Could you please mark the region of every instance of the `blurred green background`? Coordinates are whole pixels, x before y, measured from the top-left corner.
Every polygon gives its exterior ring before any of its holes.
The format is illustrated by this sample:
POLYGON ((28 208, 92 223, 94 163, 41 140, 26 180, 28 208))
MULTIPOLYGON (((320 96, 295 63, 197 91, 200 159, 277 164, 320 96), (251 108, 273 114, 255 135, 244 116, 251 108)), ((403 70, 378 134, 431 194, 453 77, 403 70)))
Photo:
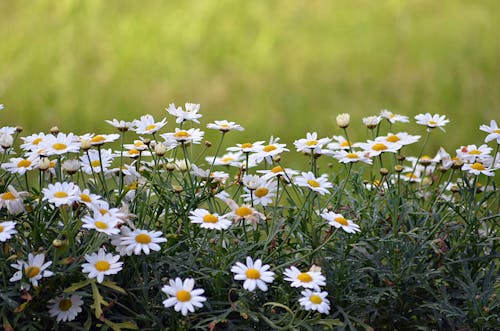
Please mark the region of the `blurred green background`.
MULTIPOLYGON (((335 115, 344 112, 352 113, 354 140, 364 139, 367 133, 360 118, 378 113, 383 107, 410 116, 424 112, 447 114, 452 120, 444 134, 438 130, 430 152, 440 144, 453 149, 462 144, 481 143, 485 135, 478 130, 479 125, 493 119, 500 120, 500 1, 432 0, 267 1, 203 0, 196 1, 50 0, 0 0, 0 102, 7 107, 1 114, 0 125, 22 125, 28 133, 44 131, 55 125, 66 131, 85 132, 112 131, 103 119, 116 118, 130 120, 150 112, 157 120, 167 116, 173 131, 173 122, 163 109, 171 102, 181 104, 188 102, 201 103, 204 123, 216 119, 234 120, 244 126, 247 131, 233 135, 235 141, 266 139, 273 133, 289 144, 309 131, 317 131, 321 137, 342 133, 334 124, 335 115)), ((397 126, 398 130, 423 133, 425 129, 406 124, 397 126)))

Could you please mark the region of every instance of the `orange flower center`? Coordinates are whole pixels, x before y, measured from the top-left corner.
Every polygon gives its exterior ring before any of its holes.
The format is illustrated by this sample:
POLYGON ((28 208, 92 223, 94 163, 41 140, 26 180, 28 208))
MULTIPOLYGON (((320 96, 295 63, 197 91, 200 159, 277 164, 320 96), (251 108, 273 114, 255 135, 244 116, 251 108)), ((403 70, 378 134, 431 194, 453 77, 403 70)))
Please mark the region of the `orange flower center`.
POLYGON ((28 278, 32 278, 36 276, 40 273, 40 268, 36 266, 27 266, 25 270, 25 274, 28 278))
POLYGON ((96 228, 101 229, 107 229, 108 227, 107 223, 101 221, 97 221, 93 224, 95 224, 96 228))
POLYGON ((107 139, 103 136, 101 135, 97 135, 90 140, 93 143, 98 143, 106 140, 107 139))
POLYGON ((346 140, 345 140, 339 145, 342 147, 348 147, 350 146, 350 142, 346 140))
POLYGON ((68 197, 68 194, 66 192, 62 191, 57 191, 59 192, 55 192, 54 195, 55 198, 63 198, 68 197))
POLYGON ((313 304, 317 304, 317 305, 322 303, 323 302, 322 298, 318 295, 311 295, 309 299, 310 299, 310 300, 313 304))
POLYGON ((338 223, 339 223, 344 226, 348 226, 348 221, 343 217, 336 217, 334 220, 338 223))
POLYGON ((95 268, 99 271, 101 272, 106 271, 110 269, 110 263, 104 260, 100 260, 95 263, 95 268))
POLYGON ((346 157, 350 159, 356 159, 360 157, 355 153, 349 153, 345 155, 347 156, 346 157))
POLYGON ((135 238, 136 242, 142 244, 148 244, 152 241, 150 236, 148 234, 142 233, 140 234, 138 234, 135 238))
POLYGON ((89 203, 93 202, 92 201, 89 195, 82 193, 80 195, 80 199, 85 202, 89 203))
POLYGON ((183 130, 176 132, 174 135, 175 138, 186 138, 190 136, 190 134, 186 131, 183 130))
POLYGON ((271 171, 272 173, 276 173, 284 171, 282 170, 284 169, 280 166, 276 166, 272 168, 271 171))
POLYGON ((244 217, 248 216, 252 214, 252 210, 249 207, 243 206, 241 207, 240 207, 235 211, 236 215, 241 216, 239 217, 244 217))
POLYGON ((183 290, 179 290, 176 294, 176 298, 181 302, 186 302, 190 300, 191 299, 191 295, 189 291, 183 290))
POLYGON ((387 149, 388 148, 385 144, 381 143, 377 143, 372 146, 372 150, 378 151, 382 151, 387 149))
POLYGON ((241 148, 252 148, 253 146, 253 144, 251 143, 243 143, 242 145, 241 143, 241 148))
POLYGON ((297 277, 297 279, 301 281, 301 282, 308 283, 312 281, 313 280, 310 274, 306 273, 300 273, 297 277))
POLYGON ((486 169, 484 165, 481 163, 476 162, 471 165, 471 168, 477 170, 481 171, 486 169))
POLYGON ((316 146, 318 143, 318 141, 316 140, 310 140, 306 142, 306 146, 316 146))
POLYGON ((0 196, 2 200, 12 200, 16 199, 15 195, 11 192, 6 192, 1 195, 0 196))
POLYGON ((259 270, 253 268, 249 268, 246 272, 246 275, 248 279, 258 279, 262 276, 261 275, 259 271, 259 270))
POLYGON ((152 130, 156 128, 156 125, 155 124, 151 124, 147 126, 146 127, 145 129, 149 131, 150 130, 152 130))
POLYGON ((67 145, 62 143, 56 143, 51 146, 56 150, 63 150, 67 148, 67 145))
POLYGON ((218 217, 216 215, 210 214, 208 214, 203 217, 203 222, 208 223, 217 223, 218 221, 218 217))
POLYGON ((263 187, 259 187, 259 188, 255 190, 255 195, 259 198, 266 196, 269 192, 269 190, 267 188, 263 187))
POLYGON ((42 138, 37 138, 33 140, 32 144, 34 145, 38 145, 42 140, 42 138))
POLYGON ((19 161, 17 165, 17 167, 21 168, 21 167, 25 168, 30 166, 32 163, 31 161, 24 159, 20 161, 19 161))
POLYGON ((320 187, 320 185, 317 181, 313 179, 309 179, 307 182, 310 186, 315 188, 320 187))
POLYGON ((272 145, 268 145, 266 146, 262 149, 266 152, 270 152, 277 149, 276 146, 272 145))
POLYGON ((481 153, 481 151, 476 149, 477 150, 473 150, 469 151, 469 154, 472 155, 480 155, 481 153))
POLYGON ((92 167, 99 167, 101 165, 99 160, 92 160, 94 161, 90 161, 92 162, 90 163, 92 167))
POLYGON ((401 139, 395 135, 391 135, 387 137, 387 141, 392 142, 394 143, 399 141, 401 139))

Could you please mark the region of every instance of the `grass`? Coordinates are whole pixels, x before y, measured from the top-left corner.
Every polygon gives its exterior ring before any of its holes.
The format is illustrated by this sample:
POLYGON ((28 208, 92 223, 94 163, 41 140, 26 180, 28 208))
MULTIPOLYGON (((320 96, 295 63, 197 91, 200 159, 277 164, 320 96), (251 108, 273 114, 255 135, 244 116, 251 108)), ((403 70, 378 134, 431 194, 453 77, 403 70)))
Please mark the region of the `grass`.
MULTIPOLYGON (((442 135, 444 147, 453 149, 471 142, 480 123, 484 123, 500 111, 500 44, 497 33, 500 29, 500 4, 496 1, 366 1, 289 1, 285 2, 253 1, 238 3, 229 0, 169 2, 77 1, 0 1, 2 46, 0 50, 0 102, 9 107, 8 123, 23 125, 27 131, 44 130, 64 122, 64 131, 103 131, 107 125, 101 120, 114 117, 129 120, 147 112, 161 118, 169 102, 180 104, 187 101, 201 103, 205 119, 244 119, 246 130, 240 139, 265 139, 273 133, 289 143, 309 131, 318 131, 322 136, 339 134, 332 121, 337 113, 350 112, 355 122, 384 108, 412 116, 421 112, 442 113, 454 118, 448 129, 461 135, 442 135)), ((429 153, 435 153, 438 143, 429 146, 429 153)), ((361 127, 353 135, 364 136, 361 127)))

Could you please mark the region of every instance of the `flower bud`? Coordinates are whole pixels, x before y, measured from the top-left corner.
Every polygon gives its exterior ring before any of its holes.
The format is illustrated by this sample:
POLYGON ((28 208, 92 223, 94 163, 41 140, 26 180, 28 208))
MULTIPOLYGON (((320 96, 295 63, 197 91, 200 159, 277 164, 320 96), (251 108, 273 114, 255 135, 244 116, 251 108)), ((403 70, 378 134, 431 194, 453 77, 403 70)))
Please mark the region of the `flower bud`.
POLYGON ((7 149, 11 147, 13 143, 13 138, 11 135, 7 134, 1 134, 0 132, 0 144, 2 148, 7 149))
POLYGON ((382 176, 387 176, 389 174, 389 170, 386 168, 380 168, 380 170, 379 171, 382 176))
POLYGON ((163 143, 159 143, 155 145, 154 148, 155 153, 159 156, 161 156, 165 155, 166 151, 167 151, 166 147, 163 143))
POLYGON ((45 171, 49 169, 50 167, 50 159, 48 157, 42 156, 40 158, 39 164, 39 168, 41 171, 45 171))
POLYGON ((394 168, 395 171, 399 173, 401 173, 403 171, 404 167, 400 165, 395 165, 394 168))
POLYGON ((347 113, 344 113, 337 115, 336 120, 337 125, 341 128, 346 128, 349 126, 350 122, 350 115, 347 113))
POLYGON ((362 119, 362 120, 364 124, 368 129, 372 129, 376 128, 380 121, 380 117, 376 116, 370 116, 362 119))
POLYGON ((85 151, 90 149, 92 146, 92 144, 91 140, 85 139, 87 140, 82 140, 81 143, 81 149, 85 151))
POLYGON ((55 126, 51 128, 50 131, 51 134, 56 135, 60 132, 59 128, 56 126, 55 126))

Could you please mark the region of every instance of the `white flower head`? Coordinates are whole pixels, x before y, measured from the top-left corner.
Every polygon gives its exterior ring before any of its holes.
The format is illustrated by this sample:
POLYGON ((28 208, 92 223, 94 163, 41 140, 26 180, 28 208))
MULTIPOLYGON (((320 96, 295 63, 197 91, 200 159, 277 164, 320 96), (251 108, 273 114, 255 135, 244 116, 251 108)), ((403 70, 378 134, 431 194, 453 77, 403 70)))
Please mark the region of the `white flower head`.
POLYGON ((217 120, 212 123, 207 124, 207 128, 212 129, 218 130, 224 133, 230 131, 234 130, 237 131, 242 131, 245 129, 244 128, 234 122, 230 122, 226 120, 217 121, 219 120, 217 120))
POLYGON ((299 269, 293 266, 284 270, 284 275, 287 276, 283 279, 290 282, 292 287, 300 287, 312 289, 316 291, 320 291, 320 286, 326 286, 326 281, 325 283, 326 278, 319 272, 310 270, 302 273, 299 269))
POLYGON ((82 310, 83 301, 81 296, 74 294, 69 297, 64 296, 60 296, 50 300, 48 308, 50 316, 55 317, 58 323, 60 322, 71 321, 75 319, 76 317, 82 310))
POLYGON ((321 217, 327 221, 328 221, 329 225, 330 225, 336 228, 342 228, 345 232, 349 233, 353 233, 361 231, 360 230, 359 226, 350 220, 344 218, 341 214, 337 214, 331 211, 327 212, 325 212, 320 214, 321 217))
POLYGON ((62 155, 68 153, 77 153, 80 149, 80 138, 72 133, 67 134, 63 133, 59 133, 55 136, 51 134, 44 137, 44 138, 39 144, 40 149, 39 150, 42 154, 46 156, 57 155, 62 155))
POLYGON ((307 153, 322 154, 322 149, 324 145, 331 141, 329 138, 323 138, 319 139, 316 132, 311 133, 307 133, 305 138, 299 139, 294 142, 297 152, 307 153))
POLYGON ((109 214, 94 213, 93 218, 87 215, 82 218, 83 223, 82 227, 88 229, 92 229, 104 233, 108 235, 118 234, 120 231, 117 226, 121 223, 120 220, 114 217, 109 214))
POLYGON ((167 241, 167 239, 162 237, 163 232, 159 231, 151 231, 139 229, 135 229, 127 234, 121 236, 121 242, 120 246, 123 246, 125 251, 126 255, 132 255, 130 254, 140 255, 142 251, 144 254, 149 255, 151 251, 160 251, 161 248, 159 244, 167 241))
POLYGON ((400 122, 407 123, 410 121, 409 120, 408 116, 398 115, 400 114, 395 114, 390 111, 386 109, 382 109, 380 113, 380 117, 386 119, 392 124, 396 123, 394 122, 400 122))
POLYGON ((294 177, 295 184, 302 187, 306 187, 322 195, 323 195, 329 192, 328 189, 333 187, 332 183, 328 182, 328 176, 325 174, 320 175, 322 176, 317 177, 311 172, 302 172, 300 176, 294 177))
MULTIPOLYGON (((46 270, 52 264, 52 260, 44 263, 45 258, 45 254, 40 254, 34 255, 31 253, 29 253, 27 262, 19 260, 15 264, 11 264, 12 267, 18 270, 14 274, 10 279, 11 282, 22 280, 25 276, 33 286, 38 286, 38 281, 45 277, 49 277, 53 275, 53 272, 46 270)), ((25 288, 29 288, 29 284, 26 286, 22 286, 25 288)))
POLYGON ((202 117, 202 115, 198 113, 200 109, 200 105, 192 103, 185 103, 185 111, 181 107, 175 108, 175 104, 171 103, 168 108, 165 109, 168 113, 176 117, 176 123, 179 124, 185 121, 189 120, 200 124, 198 118, 202 117))
POLYGON ((272 203, 272 199, 276 197, 277 183, 274 181, 268 181, 263 178, 259 178, 256 184, 252 188, 248 187, 243 187, 246 193, 241 195, 245 202, 253 202, 254 205, 259 205, 266 206, 272 203))
POLYGON ((432 115, 429 113, 425 113, 427 114, 419 114, 415 116, 416 122, 418 124, 425 125, 429 128, 427 129, 430 130, 436 127, 439 127, 442 131, 446 131, 443 128, 446 124, 450 122, 446 117, 445 115, 441 115, 437 114, 432 115))
POLYGON ((19 192, 11 185, 9 185, 6 192, 0 194, 0 208, 6 208, 10 215, 17 215, 25 211, 24 203, 23 202, 25 197, 30 194, 27 192, 19 192))
POLYGON ((363 162, 371 165, 373 162, 371 158, 366 155, 370 155, 364 151, 354 151, 350 152, 345 150, 338 150, 333 153, 333 157, 337 159, 340 163, 348 163, 363 162))
POLYGON ((17 233, 17 231, 15 228, 17 224, 16 222, 10 221, 3 221, 5 222, 0 222, 0 242, 4 242, 10 239, 13 235, 17 233))
POLYGON ((97 254, 95 253, 85 255, 85 259, 87 263, 82 264, 82 273, 88 273, 88 278, 97 278, 98 283, 102 283, 104 279, 104 276, 108 275, 117 274, 122 268, 123 262, 118 262, 121 255, 114 255, 110 253, 106 253, 105 249, 100 248, 97 254))
POLYGON ((231 268, 231 272, 235 273, 234 280, 244 280, 243 288, 249 291, 254 291, 257 287, 264 292, 268 290, 267 284, 273 282, 275 274, 271 271, 267 271, 271 268, 268 264, 263 265, 261 260, 257 258, 254 262, 251 257, 246 257, 246 265, 240 262, 238 262, 231 268))
POLYGON ((204 290, 202 289, 194 289, 195 280, 191 278, 187 278, 183 282, 181 278, 177 277, 177 278, 169 280, 169 285, 164 285, 161 291, 165 293, 170 297, 163 301, 163 305, 167 308, 174 306, 174 310, 181 313, 184 317, 190 312, 195 312, 195 307, 200 308, 207 299, 203 296, 204 290))
POLYGON ((200 224, 200 227, 208 229, 222 230, 226 229, 230 227, 232 223, 229 219, 224 216, 221 216, 216 213, 211 213, 205 209, 199 208, 190 212, 189 218, 192 223, 196 224, 200 224))
POLYGON ((2 164, 1 167, 7 171, 14 174, 24 175, 25 173, 37 168, 38 166, 39 159, 38 155, 32 154, 26 158, 11 158, 9 161, 2 164))
POLYGON ((197 128, 193 128, 186 130, 178 128, 175 128, 175 132, 167 133, 159 135, 165 139, 165 143, 170 147, 173 143, 180 144, 190 144, 188 143, 198 144, 203 140, 204 132, 197 128))
POLYGON ((480 130, 488 133, 488 134, 483 142, 487 143, 491 141, 496 140, 497 144, 500 144, 500 129, 497 124, 495 120, 491 120, 490 122, 490 126, 484 125, 484 124, 480 126, 480 130))
POLYGON ((396 153, 400 150, 403 145, 398 143, 393 143, 388 141, 384 141, 384 142, 368 140, 366 143, 356 143, 354 146, 359 147, 365 151, 368 155, 368 157, 374 157, 386 152, 396 153))
POLYGON ((333 150, 343 149, 344 150, 349 150, 353 144, 346 139, 345 137, 341 136, 333 136, 332 138, 333 142, 329 143, 327 146, 328 149, 333 150))
POLYGON ((123 132, 128 131, 129 128, 132 127, 133 123, 122 120, 112 119, 114 120, 106 120, 106 122, 114 127, 119 131, 123 132))
POLYGON ((43 196, 43 200, 48 200, 48 202, 53 204, 57 207, 64 205, 69 205, 78 200, 79 200, 79 196, 80 190, 78 186, 71 182, 57 182, 54 184, 49 184, 48 187, 42 190, 43 196))
POLYGON ((167 124, 166 119, 164 118, 159 122, 155 122, 155 121, 152 115, 146 114, 148 115, 145 115, 141 116, 139 120, 134 120, 132 123, 133 127, 131 128, 138 134, 151 134, 155 133, 161 129, 161 128, 167 124))
POLYGON ((381 120, 381 117, 379 116, 369 116, 362 119, 363 124, 369 129, 373 129, 377 127, 381 120))
POLYGON ((304 307, 304 309, 309 310, 317 311, 324 314, 328 314, 330 309, 330 301, 327 299, 328 293, 324 291, 323 292, 317 291, 312 291, 308 289, 301 292, 302 296, 299 300, 300 305, 304 307))
POLYGON ((336 120, 337 125, 341 128, 343 129, 348 127, 350 123, 350 114, 346 113, 342 113, 342 114, 337 115, 336 120))

